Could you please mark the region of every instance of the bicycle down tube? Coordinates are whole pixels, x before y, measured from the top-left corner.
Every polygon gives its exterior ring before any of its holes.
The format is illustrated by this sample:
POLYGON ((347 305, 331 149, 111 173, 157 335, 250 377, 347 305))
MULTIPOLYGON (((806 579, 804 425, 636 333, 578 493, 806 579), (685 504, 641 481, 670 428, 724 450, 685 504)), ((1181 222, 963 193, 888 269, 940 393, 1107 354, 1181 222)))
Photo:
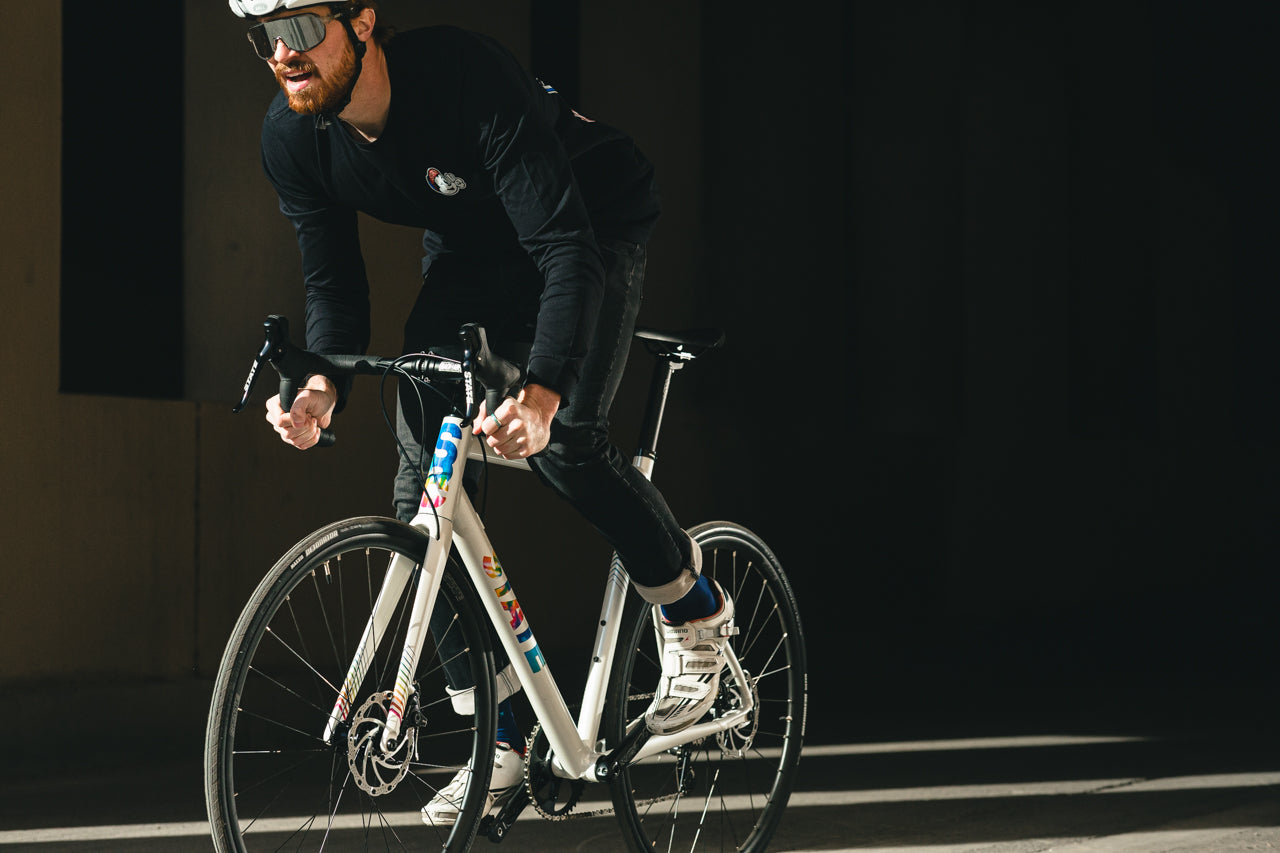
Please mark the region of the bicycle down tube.
MULTIPOLYGON (((597 621, 598 628, 590 657, 578 724, 578 737, 585 744, 597 744, 602 718, 604 697, 620 635, 629 579, 618 556, 614 554, 610 562, 600 614, 597 621)), ((478 441, 472 441, 467 457, 471 461, 478 461, 531 472, 528 460, 519 458, 510 459, 484 452, 478 441)), ((648 478, 652 469, 652 460, 639 454, 632 462, 648 478)))

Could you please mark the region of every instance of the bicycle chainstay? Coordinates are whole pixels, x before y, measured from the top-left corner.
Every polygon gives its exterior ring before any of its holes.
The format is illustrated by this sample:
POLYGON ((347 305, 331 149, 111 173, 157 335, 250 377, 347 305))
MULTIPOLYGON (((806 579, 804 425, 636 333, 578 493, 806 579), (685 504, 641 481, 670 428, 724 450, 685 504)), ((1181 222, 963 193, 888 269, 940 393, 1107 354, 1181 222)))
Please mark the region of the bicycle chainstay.
MULTIPOLYGON (((615 815, 615 811, 612 806, 585 811, 574 811, 575 807, 584 787, 582 780, 563 780, 567 784, 571 784, 571 799, 559 810, 547 810, 540 804, 533 788, 535 769, 533 765, 536 761, 538 774, 551 773, 549 756, 545 759, 539 756, 536 751, 541 725, 535 724, 528 741, 528 752, 525 763, 525 787, 529 797, 529 804, 543 819, 557 822, 615 815)), ((634 801, 637 807, 646 807, 656 804, 677 799, 686 794, 684 789, 658 797, 634 801)), ((648 696, 630 697, 634 699, 651 698, 652 694, 648 696)))

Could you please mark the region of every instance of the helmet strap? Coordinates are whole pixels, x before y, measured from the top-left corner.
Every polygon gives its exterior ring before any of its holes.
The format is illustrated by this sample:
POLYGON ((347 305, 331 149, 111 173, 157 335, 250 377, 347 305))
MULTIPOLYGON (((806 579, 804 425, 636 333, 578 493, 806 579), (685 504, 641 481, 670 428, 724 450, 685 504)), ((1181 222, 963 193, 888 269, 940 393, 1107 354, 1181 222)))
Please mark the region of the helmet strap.
POLYGON ((355 53, 355 71, 339 103, 332 109, 326 112, 325 117, 330 115, 336 118, 349 104, 362 69, 362 60, 367 50, 367 45, 357 37, 348 17, 340 17, 339 21, 346 31, 355 53))

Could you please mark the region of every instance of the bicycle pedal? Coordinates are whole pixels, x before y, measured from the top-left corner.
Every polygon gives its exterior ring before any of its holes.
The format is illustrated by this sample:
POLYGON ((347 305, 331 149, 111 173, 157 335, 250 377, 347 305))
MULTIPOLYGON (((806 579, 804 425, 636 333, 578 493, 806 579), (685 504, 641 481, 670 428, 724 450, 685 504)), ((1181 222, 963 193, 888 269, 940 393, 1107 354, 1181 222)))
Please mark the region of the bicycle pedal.
POLYGON ((495 814, 487 816, 482 820, 478 832, 488 838, 493 844, 501 843, 520 814, 531 801, 526 787, 521 786, 508 802, 495 814))

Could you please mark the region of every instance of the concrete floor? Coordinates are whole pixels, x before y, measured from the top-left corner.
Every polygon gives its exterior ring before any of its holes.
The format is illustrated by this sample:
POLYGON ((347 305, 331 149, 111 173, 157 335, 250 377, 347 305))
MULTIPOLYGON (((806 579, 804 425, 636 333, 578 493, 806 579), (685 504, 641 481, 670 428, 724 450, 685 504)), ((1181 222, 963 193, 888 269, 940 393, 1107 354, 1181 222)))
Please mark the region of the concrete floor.
MULTIPOLYGON (((874 715, 813 715, 798 787, 771 850, 924 853, 1061 851, 1065 853, 1196 853, 1280 849, 1280 727, 1270 724, 1272 703, 1265 697, 1222 696, 1189 710, 1168 697, 1071 703, 1044 692, 983 703, 909 704, 910 710, 874 715)), ((144 687, 132 706, 167 715, 175 723, 158 726, 150 747, 139 746, 138 732, 151 730, 138 717, 103 732, 86 723, 71 752, 40 748, 40 720, 13 715, 23 697, 6 696, 0 703, 11 748, 0 785, 0 848, 53 853, 99 851, 208 851, 199 762, 202 684, 191 684, 176 696, 165 686, 144 687)), ((525 815, 502 846, 516 851, 615 850, 620 846, 610 817, 551 823, 525 815)), ((483 839, 474 849, 491 849, 483 839)))

